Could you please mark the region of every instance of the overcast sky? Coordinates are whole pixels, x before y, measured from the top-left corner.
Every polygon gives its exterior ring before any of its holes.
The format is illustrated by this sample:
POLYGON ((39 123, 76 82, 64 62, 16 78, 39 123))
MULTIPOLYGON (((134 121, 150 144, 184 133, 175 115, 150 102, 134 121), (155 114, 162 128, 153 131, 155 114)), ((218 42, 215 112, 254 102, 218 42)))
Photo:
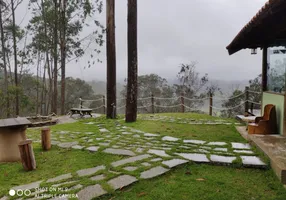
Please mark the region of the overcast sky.
MULTIPOLYGON (((211 79, 232 80, 247 80, 256 77, 261 71, 261 52, 254 56, 250 54, 250 50, 243 50, 229 57, 226 47, 241 29, 257 12, 268 0, 162 0, 138 0, 138 45, 139 75, 153 73, 169 79, 175 79, 181 63, 188 63, 192 61, 198 61, 197 69, 201 74, 208 73, 211 79)), ((127 0, 116 0, 116 24, 117 78, 122 81, 127 75, 127 0)), ((66 75, 81 78, 87 80, 106 80, 106 53, 104 44, 100 58, 104 63, 99 63, 89 69, 84 69, 88 60, 88 56, 84 57, 77 62, 69 63, 66 75)), ((104 11, 100 17, 100 21, 105 25, 105 0, 104 1, 104 11)), ((88 35, 92 29, 84 31, 83 35, 88 35)))

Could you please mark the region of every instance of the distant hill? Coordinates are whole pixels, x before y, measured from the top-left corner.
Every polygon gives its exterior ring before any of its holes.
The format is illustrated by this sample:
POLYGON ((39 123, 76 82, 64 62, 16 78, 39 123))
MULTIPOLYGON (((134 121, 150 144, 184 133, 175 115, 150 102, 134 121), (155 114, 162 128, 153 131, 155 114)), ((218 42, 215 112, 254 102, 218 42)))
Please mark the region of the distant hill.
MULTIPOLYGON (((94 89, 95 94, 100 95, 106 95, 106 82, 104 81, 98 81, 94 80, 92 81, 88 81, 87 83, 92 86, 93 91, 94 89)), ((118 96, 123 89, 124 87, 124 84, 122 83, 117 83, 117 94, 118 96)))

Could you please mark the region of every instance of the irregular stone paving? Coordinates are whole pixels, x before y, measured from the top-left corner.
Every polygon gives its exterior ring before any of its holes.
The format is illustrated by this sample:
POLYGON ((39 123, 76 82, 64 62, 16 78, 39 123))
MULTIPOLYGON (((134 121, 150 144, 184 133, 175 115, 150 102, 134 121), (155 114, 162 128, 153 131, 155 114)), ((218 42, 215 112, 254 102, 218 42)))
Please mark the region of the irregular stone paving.
MULTIPOLYGON (((170 136, 162 136, 157 133, 146 133, 142 131, 115 124, 114 128, 105 128, 103 124, 98 124, 95 122, 84 123, 89 126, 98 127, 98 131, 92 132, 73 132, 64 130, 52 133, 53 142, 57 142, 57 146, 61 148, 69 148, 75 151, 85 151, 95 153, 102 153, 120 155, 122 159, 112 162, 109 167, 104 165, 79 170, 75 173, 69 173, 55 177, 47 177, 47 179, 29 184, 14 187, 14 189, 31 189, 39 187, 43 184, 55 187, 67 187, 66 193, 71 194, 76 194, 80 200, 89 200, 107 194, 110 188, 114 190, 120 189, 143 179, 153 178, 168 172, 170 169, 189 162, 206 163, 222 165, 231 165, 233 162, 242 161, 242 165, 249 167, 263 168, 267 165, 261 161, 252 150, 250 145, 236 142, 230 143, 218 141, 209 142, 201 140, 174 138, 170 136)), ((41 138, 33 138, 35 142, 41 138)), ((36 191, 31 194, 36 195, 36 191)), ((56 197, 50 199, 60 199, 56 197)), ((220 123, 226 123, 221 120, 220 123)), ((69 198, 60 198, 64 200, 69 198)), ((34 199, 32 195, 30 199, 34 199)))

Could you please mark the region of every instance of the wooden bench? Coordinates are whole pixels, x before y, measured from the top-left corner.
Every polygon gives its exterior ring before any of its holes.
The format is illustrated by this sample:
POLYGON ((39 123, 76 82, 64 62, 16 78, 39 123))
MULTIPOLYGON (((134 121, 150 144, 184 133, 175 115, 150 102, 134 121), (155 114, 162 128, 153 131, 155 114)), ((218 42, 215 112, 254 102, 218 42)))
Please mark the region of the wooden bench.
POLYGON ((269 104, 265 106, 264 111, 264 115, 261 117, 257 117, 255 118, 255 122, 253 123, 248 124, 248 133, 251 134, 276 134, 278 133, 277 129, 277 125, 276 114, 275 105, 269 104))
POLYGON ((85 115, 90 115, 92 118, 92 113, 91 115, 92 109, 84 108, 72 108, 70 109, 71 113, 70 117, 75 114, 80 114, 81 118, 82 117, 85 115))

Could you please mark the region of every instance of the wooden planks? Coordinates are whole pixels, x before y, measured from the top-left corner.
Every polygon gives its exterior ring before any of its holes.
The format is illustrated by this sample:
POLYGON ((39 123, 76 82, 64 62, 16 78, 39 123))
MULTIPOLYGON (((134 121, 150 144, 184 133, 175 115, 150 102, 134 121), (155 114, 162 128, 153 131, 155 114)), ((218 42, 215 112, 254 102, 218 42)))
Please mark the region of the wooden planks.
POLYGON ((4 119, 0 120, 0 128, 3 128, 13 126, 19 126, 30 125, 31 123, 30 121, 25 118, 7 118, 9 119, 4 119))

